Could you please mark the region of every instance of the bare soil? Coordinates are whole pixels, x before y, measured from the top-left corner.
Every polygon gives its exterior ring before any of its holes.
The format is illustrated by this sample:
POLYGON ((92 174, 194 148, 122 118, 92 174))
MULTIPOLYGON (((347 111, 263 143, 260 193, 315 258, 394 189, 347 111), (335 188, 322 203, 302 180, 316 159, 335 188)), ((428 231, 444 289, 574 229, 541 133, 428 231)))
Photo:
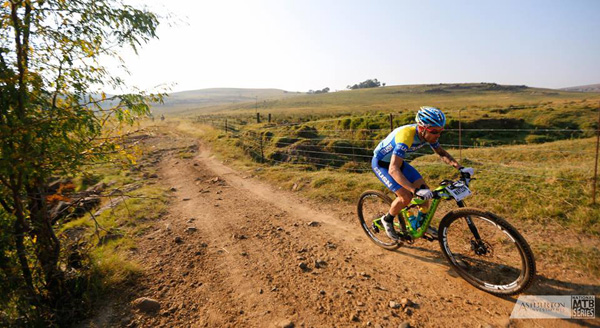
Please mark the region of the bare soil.
MULTIPOLYGON (((93 321, 90 326, 103 325, 137 327, 347 327, 351 326, 394 327, 406 322, 412 327, 560 327, 600 325, 600 321, 564 320, 508 320, 517 297, 500 298, 478 290, 456 275, 447 264, 437 244, 422 240, 394 251, 384 250, 371 243, 358 224, 355 206, 345 204, 310 201, 291 191, 281 190, 243 172, 237 172, 213 157, 209 149, 195 140, 169 133, 156 135, 157 142, 177 141, 195 149, 193 158, 183 158, 174 150, 165 152, 157 165, 160 184, 173 189, 169 212, 137 239, 138 249, 130 256, 144 267, 144 273, 135 286, 114 297, 101 321, 93 321), (149 297, 160 302, 161 310, 154 315, 137 312, 130 303, 138 297, 149 297), (400 303, 404 297, 415 304, 404 308, 391 308, 390 301, 400 303)), ((539 258, 539 277, 527 293, 541 295, 600 294, 599 279, 568 271, 547 269, 539 258)))

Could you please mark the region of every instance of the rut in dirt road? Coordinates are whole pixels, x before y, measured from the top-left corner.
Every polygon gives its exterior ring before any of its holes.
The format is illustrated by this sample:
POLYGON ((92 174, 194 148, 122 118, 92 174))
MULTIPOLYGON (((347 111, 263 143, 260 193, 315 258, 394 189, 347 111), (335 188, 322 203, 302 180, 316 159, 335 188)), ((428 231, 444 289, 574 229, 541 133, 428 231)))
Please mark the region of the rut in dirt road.
POLYGON ((140 239, 136 258, 147 270, 136 293, 158 300, 161 304, 160 312, 155 316, 135 313, 133 321, 142 326, 243 327, 281 327, 285 326, 316 327, 372 326, 397 327, 403 322, 414 326, 476 326, 482 325, 507 326, 515 298, 498 298, 477 290, 450 271, 436 245, 420 242, 393 252, 383 250, 370 243, 357 223, 356 214, 351 206, 338 204, 325 204, 299 199, 297 195, 276 189, 266 184, 238 173, 211 157, 207 150, 203 150, 194 159, 184 159, 171 155, 161 161, 159 174, 163 183, 172 189, 173 198, 169 212, 149 233, 140 239))

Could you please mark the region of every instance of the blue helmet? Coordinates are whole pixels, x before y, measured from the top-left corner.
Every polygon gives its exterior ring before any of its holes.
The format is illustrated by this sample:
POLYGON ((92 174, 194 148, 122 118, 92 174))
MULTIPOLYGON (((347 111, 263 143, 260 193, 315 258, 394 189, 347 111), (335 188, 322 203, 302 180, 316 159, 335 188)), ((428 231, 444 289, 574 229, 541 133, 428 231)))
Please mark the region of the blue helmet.
POLYGON ((437 108, 434 107, 422 106, 418 112, 415 119, 418 125, 422 126, 431 127, 444 127, 446 123, 446 118, 443 112, 437 108))

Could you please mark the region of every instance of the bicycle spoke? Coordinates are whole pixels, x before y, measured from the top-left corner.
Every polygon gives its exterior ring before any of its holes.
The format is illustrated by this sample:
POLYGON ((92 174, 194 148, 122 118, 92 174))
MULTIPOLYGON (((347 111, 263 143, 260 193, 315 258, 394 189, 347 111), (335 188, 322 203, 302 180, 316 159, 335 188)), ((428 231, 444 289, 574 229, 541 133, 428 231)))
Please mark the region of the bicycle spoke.
POLYGON ((387 197, 378 192, 373 191, 371 192, 366 192, 360 197, 358 209, 361 225, 363 229, 372 241, 381 247, 388 249, 393 249, 398 247, 398 243, 394 240, 388 237, 381 224, 379 219, 388 212, 390 206, 391 200, 387 197))
POLYGON ((464 218, 456 219, 447 229, 447 244, 450 252, 456 261, 458 266, 473 278, 483 283, 487 283, 488 287, 506 288, 512 285, 523 276, 525 268, 524 260, 514 239, 501 227, 485 218, 477 216, 469 216, 477 230, 480 240, 475 238, 464 218))

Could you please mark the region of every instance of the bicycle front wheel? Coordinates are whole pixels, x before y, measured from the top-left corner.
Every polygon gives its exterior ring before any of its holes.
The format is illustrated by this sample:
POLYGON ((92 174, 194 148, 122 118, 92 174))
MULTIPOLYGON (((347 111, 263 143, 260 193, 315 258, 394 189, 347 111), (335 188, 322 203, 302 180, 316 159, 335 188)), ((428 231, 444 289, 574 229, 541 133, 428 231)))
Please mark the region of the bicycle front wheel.
POLYGON ((477 288, 496 295, 512 295, 522 292, 530 286, 535 275, 535 263, 533 254, 528 244, 516 229, 503 219, 489 212, 473 208, 462 208, 450 212, 442 220, 439 227, 439 241, 443 253, 455 271, 463 278, 477 288))
POLYGON ((392 250, 400 247, 398 242, 388 237, 386 233, 382 228, 380 221, 380 218, 388 212, 392 201, 387 195, 381 192, 372 190, 367 190, 360 197, 357 206, 357 212, 361 226, 369 238, 377 245, 388 250, 392 250))

